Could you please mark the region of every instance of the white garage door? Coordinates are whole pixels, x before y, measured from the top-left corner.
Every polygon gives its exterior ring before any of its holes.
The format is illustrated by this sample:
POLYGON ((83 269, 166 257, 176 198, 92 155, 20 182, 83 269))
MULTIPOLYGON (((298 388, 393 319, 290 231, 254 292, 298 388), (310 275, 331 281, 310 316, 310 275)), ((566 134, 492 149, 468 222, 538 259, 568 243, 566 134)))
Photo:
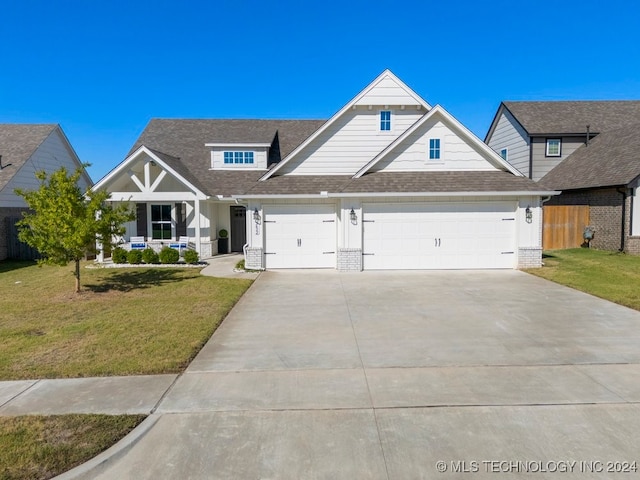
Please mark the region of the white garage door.
POLYGON ((363 269, 439 269, 514 268, 516 260, 515 247, 515 202, 487 202, 481 203, 433 204, 363 204, 363 269))
POLYGON ((281 205, 279 206, 265 206, 264 221, 265 249, 265 258, 266 268, 336 268, 336 222, 335 205, 281 205))

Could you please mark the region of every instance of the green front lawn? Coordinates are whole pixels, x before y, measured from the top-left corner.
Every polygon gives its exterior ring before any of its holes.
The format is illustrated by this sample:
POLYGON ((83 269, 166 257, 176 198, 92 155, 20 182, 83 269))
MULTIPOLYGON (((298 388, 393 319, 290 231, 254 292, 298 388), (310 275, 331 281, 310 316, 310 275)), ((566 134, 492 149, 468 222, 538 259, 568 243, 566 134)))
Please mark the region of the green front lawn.
POLYGON ((32 263, 0 262, 0 336, 2 343, 0 350, 0 380, 170 373, 182 371, 206 342, 229 311, 251 284, 250 280, 227 279, 203 277, 198 269, 172 268, 82 269, 83 291, 79 294, 73 293, 74 281, 72 267, 38 266, 32 263))
POLYGON ((543 268, 526 270, 529 273, 562 284, 640 311, 640 256, 632 256, 620 253, 587 249, 571 249, 545 252, 543 268))
POLYGON ((127 434, 146 417, 138 415, 119 416, 97 415, 66 415, 62 416, 40 416, 0 417, 0 478, 6 480, 30 480, 49 479, 85 462, 111 446, 127 434))

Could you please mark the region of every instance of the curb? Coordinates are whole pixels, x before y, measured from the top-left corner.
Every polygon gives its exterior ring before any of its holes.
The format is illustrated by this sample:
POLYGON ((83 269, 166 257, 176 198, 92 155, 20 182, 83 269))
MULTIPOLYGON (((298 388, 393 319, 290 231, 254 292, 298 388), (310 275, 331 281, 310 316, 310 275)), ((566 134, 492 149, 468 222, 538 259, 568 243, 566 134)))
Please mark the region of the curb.
POLYGON ((125 455, 150 431, 160 418, 162 416, 153 414, 149 416, 127 435, 118 442, 100 454, 84 463, 60 475, 52 478, 55 480, 71 480, 92 479, 101 473, 103 473, 112 462, 121 458, 125 455))

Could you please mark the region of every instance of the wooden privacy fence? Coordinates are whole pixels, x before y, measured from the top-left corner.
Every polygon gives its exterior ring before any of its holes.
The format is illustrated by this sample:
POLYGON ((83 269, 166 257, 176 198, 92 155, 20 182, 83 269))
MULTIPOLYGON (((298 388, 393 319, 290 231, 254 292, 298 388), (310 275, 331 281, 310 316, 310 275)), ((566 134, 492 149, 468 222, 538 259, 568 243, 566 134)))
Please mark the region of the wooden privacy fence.
POLYGON ((589 205, 570 205, 568 206, 544 206, 543 213, 543 250, 575 248, 582 246, 584 242, 583 233, 585 227, 589 225, 589 205))
POLYGON ((34 260, 40 258, 39 252, 26 244, 19 241, 18 236, 18 228, 16 224, 22 217, 5 217, 6 224, 7 238, 8 258, 22 260, 34 260))

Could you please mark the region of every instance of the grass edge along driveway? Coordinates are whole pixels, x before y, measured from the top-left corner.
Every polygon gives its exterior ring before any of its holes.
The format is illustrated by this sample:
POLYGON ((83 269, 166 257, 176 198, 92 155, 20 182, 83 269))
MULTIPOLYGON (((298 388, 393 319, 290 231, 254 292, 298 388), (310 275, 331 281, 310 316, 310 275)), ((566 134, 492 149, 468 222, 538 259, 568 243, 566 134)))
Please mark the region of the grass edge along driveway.
POLYGON ((250 280, 203 277, 198 269, 164 269, 142 268, 112 269, 85 269, 83 291, 79 294, 73 293, 72 267, 39 266, 23 262, 0 262, 0 285, 4 292, 0 299, 0 336, 3 340, 0 356, 0 380, 12 380, 171 373, 181 372, 188 365, 250 285, 250 280))
POLYGON ((544 264, 542 268, 525 270, 526 272, 613 302, 640 311, 640 256, 634 256, 616 252, 580 248, 576 249, 548 251, 544 253, 544 264))

